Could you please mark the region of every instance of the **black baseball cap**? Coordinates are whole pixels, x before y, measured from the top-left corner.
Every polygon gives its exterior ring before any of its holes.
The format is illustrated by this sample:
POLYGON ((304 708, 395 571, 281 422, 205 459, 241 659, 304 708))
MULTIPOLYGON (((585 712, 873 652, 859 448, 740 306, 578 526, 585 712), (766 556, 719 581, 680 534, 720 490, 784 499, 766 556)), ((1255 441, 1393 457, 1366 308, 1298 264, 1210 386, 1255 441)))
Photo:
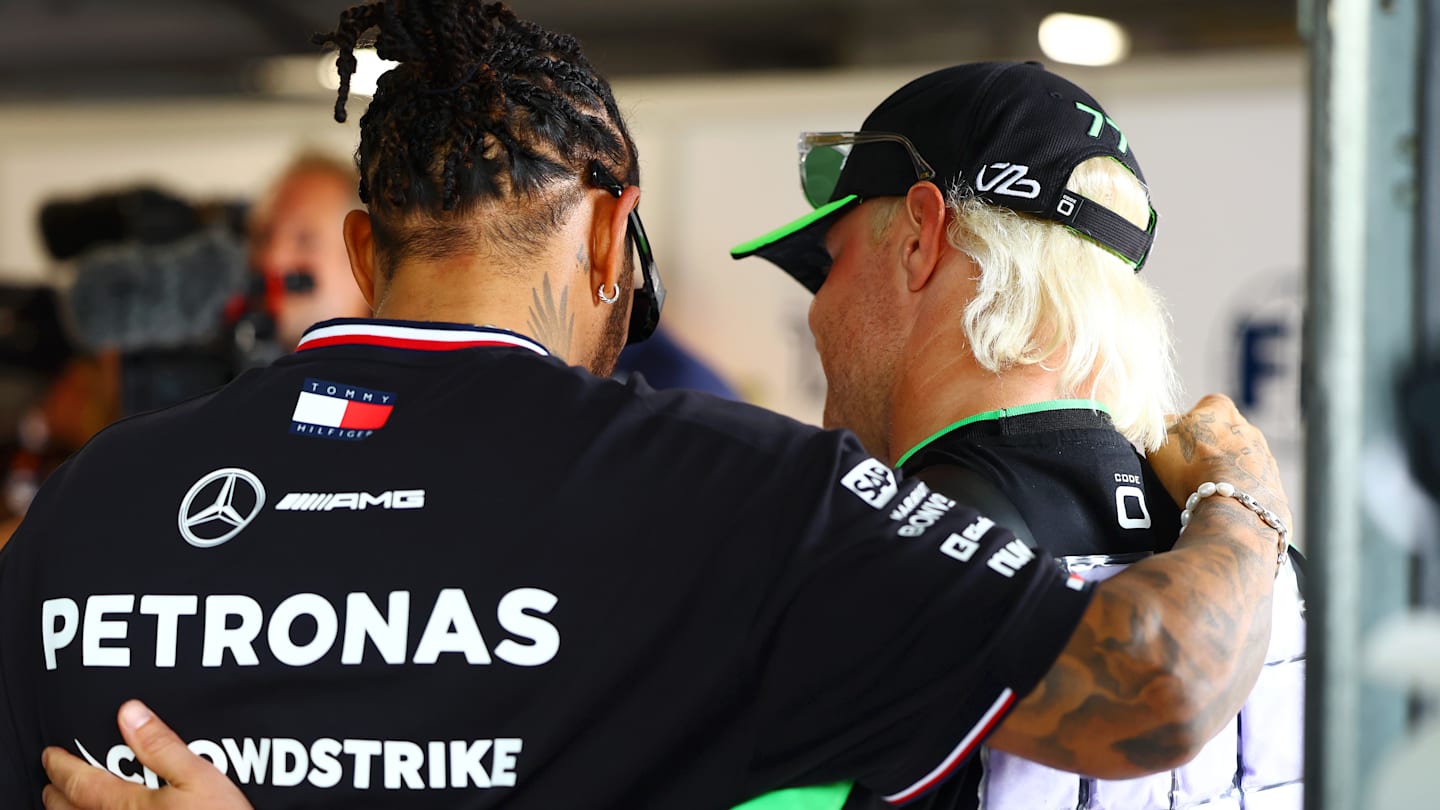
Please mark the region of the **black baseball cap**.
MULTIPOLYGON (((1152 207, 1148 227, 1141 229, 1112 210, 1065 188, 1075 167, 1094 157, 1109 157, 1122 164, 1143 183, 1143 173, 1125 134, 1091 95, 1035 62, 985 62, 959 65, 933 72, 908 83, 880 104, 866 119, 859 136, 889 134, 900 138, 857 137, 844 158, 836 158, 831 165, 841 166, 828 199, 810 214, 731 250, 734 259, 757 255, 772 261, 814 293, 828 274, 830 260, 822 242, 827 229, 849 209, 870 198, 905 195, 917 180, 928 179, 946 192, 954 185, 988 203, 1057 222, 1112 252, 1138 270, 1144 265, 1153 243, 1156 216, 1152 207), (926 177, 919 167, 933 167, 933 176, 926 177)), ((835 141, 834 133, 816 133, 818 142, 835 141)), ((802 162, 807 138, 802 137, 802 162)))

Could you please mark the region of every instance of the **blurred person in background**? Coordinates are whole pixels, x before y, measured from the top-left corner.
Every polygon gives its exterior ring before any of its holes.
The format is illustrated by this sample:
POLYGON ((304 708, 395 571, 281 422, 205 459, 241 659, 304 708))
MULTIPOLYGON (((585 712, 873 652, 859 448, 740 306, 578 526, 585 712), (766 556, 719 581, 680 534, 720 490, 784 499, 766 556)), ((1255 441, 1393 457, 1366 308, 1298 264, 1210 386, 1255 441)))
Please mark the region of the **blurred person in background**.
MULTIPOLYGON (((611 92, 570 39, 517 19, 500 4, 412 2, 352 7, 328 39, 341 47, 342 111, 356 42, 377 27, 379 55, 402 62, 385 76, 361 126, 362 192, 370 208, 345 220, 354 274, 382 320, 337 320, 311 328, 297 352, 217 393, 107 430, 48 487, 0 563, 6 651, 0 712, 14 712, 14 735, 0 735, 5 797, 32 798, 40 745, 114 740, 107 712, 124 694, 154 693, 262 805, 350 806, 404 789, 407 806, 722 807, 772 788, 852 778, 900 799, 932 789, 999 726, 1006 747, 1111 776, 1150 772, 1187 756, 1235 709, 1259 666, 1278 543, 1275 522, 1226 497, 1206 498, 1177 549, 1095 586, 1041 563, 992 519, 890 471, 847 433, 819 431, 744 405, 605 380, 623 343, 654 328, 653 265, 638 217, 638 161, 611 92), (313 420, 358 416, 370 427, 326 429, 313 420), (631 251, 638 251, 646 285, 634 286, 631 251), (109 520, 104 533, 80 525, 89 518, 109 520), (114 512, 130 521, 116 538, 114 512), (1234 633, 1211 638, 1216 621, 1234 633)), ((120 716, 124 740, 100 756, 112 774, 171 787, 148 793, 53 747, 45 760, 81 806, 89 786, 146 806, 236 787, 132 702, 120 716)), ((1162 451, 1155 464, 1173 491, 1191 491, 1205 479, 1236 480, 1284 513, 1285 499, 1263 439, 1223 400, 1208 400, 1180 424, 1188 449, 1162 451)))
MULTIPOLYGON (((1100 579, 1174 545, 1182 517, 1135 446, 1151 452, 1165 442, 1166 414, 1176 411, 1177 381, 1167 315, 1157 294, 1139 275, 1153 244, 1156 219, 1135 152, 1119 126, 1087 92, 1035 63, 977 63, 936 71, 904 86, 874 110, 858 131, 802 134, 802 185, 816 212, 734 250, 736 258, 757 254, 774 262, 814 293, 809 319, 828 382, 825 426, 851 428, 871 452, 906 472, 960 493, 1081 577, 1100 579)), ((1136 780, 1110 781, 1085 778, 990 748, 919 806, 996 810, 1054 808, 1150 810, 1236 800, 1298 810, 1302 799, 1304 624, 1294 565, 1281 570, 1268 665, 1242 713, 1185 768, 1136 780)), ((762 798, 746 810, 832 807, 859 808, 883 803, 869 791, 842 787, 762 798)))
POLYGON ((647 340, 626 347, 622 352, 616 365, 615 378, 624 381, 632 374, 640 374, 646 382, 657 390, 678 389, 698 391, 733 400, 742 399, 725 379, 690 349, 672 336, 669 329, 661 327, 647 340))
POLYGON ((352 162, 309 151, 296 158, 256 203, 250 219, 249 250, 252 267, 271 279, 280 279, 282 292, 274 304, 277 341, 288 351, 297 345, 305 329, 317 322, 331 318, 367 316, 370 310, 354 281, 343 236, 345 214, 361 206, 356 191, 359 177, 352 162))
POLYGON ((0 285, 0 400, 0 510, 0 547, 4 546, 23 517, 40 485, 64 460, 116 417, 118 410, 118 357, 115 352, 86 353, 79 350, 65 332, 58 295, 48 287, 0 285))

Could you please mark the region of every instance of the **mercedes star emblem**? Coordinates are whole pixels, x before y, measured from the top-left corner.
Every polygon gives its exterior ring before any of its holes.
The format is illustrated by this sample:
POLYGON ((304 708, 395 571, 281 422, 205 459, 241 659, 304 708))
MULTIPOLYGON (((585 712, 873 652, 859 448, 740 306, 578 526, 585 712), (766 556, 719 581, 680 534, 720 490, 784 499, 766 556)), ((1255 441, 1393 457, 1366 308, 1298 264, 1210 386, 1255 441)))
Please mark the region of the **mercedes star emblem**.
POLYGON ((179 533, 191 545, 201 548, 217 546, 233 538, 259 514, 265 502, 265 488, 257 476, 247 470, 232 467, 216 470, 203 477, 192 486, 181 503, 178 518, 179 533))

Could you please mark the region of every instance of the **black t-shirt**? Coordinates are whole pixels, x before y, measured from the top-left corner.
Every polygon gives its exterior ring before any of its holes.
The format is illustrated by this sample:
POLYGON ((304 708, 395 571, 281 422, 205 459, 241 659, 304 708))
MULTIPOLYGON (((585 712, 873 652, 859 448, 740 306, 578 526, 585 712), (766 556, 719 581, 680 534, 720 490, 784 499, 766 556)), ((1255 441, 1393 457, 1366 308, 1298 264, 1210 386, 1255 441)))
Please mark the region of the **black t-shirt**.
MULTIPOLYGON (((1179 535, 1179 511, 1146 461, 1114 427, 1106 413, 1090 401, 1065 401, 973 416, 943 431, 902 457, 901 470, 909 475, 943 463, 974 471, 997 486, 1033 531, 1035 544, 1048 557, 1128 556, 1170 550, 1179 535)), ((977 807, 983 767, 978 757, 913 806, 933 810, 972 810, 977 807)), ((885 803, 869 791, 858 787, 844 804, 845 810, 884 807, 885 803)))
POLYGON ((200 752, 217 761, 259 807, 722 808, 776 787, 852 779, 899 801, 919 794, 959 766, 1054 661, 1088 603, 1089 588, 1040 563, 1001 573, 985 562, 1019 541, 973 511, 897 477, 846 433, 820 431, 746 405, 597 378, 547 356, 535 342, 505 331, 439 324, 339 320, 313 327, 299 351, 212 394, 104 430, 46 484, 0 562, 0 807, 39 806, 41 747, 57 744, 130 780, 154 782, 120 741, 113 712, 125 698, 142 697, 200 752), (909 518, 929 509, 923 532, 909 518))

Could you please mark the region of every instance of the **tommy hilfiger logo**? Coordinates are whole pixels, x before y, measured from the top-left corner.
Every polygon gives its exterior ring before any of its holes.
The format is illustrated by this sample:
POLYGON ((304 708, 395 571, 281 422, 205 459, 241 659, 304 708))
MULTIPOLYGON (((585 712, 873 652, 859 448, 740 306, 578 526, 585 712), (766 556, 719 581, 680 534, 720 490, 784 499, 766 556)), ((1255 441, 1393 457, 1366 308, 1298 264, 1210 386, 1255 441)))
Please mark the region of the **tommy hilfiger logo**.
POLYGON ((322 438, 355 441, 366 439, 385 426, 395 407, 396 395, 391 393, 307 377, 299 394, 293 414, 290 430, 291 434, 322 438))

